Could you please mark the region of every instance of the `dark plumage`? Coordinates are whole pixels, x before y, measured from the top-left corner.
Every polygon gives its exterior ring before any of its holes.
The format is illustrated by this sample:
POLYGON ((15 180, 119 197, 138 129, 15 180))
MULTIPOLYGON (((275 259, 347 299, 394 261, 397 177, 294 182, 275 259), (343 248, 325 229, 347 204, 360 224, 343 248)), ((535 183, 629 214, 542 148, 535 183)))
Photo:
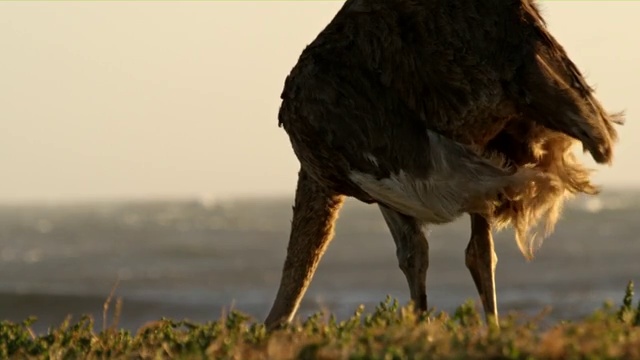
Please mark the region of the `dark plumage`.
POLYGON ((278 295, 266 322, 270 327, 291 319, 332 236, 333 223, 345 195, 379 205, 397 246, 400 265, 408 280, 412 298, 420 310, 427 310, 425 283, 429 251, 422 225, 448 222, 467 212, 472 218, 472 232, 466 259, 488 315, 497 320, 494 277, 496 259, 490 230, 511 224, 515 227, 520 248, 528 258, 532 254, 530 229, 541 219, 546 219, 547 233, 552 230, 566 195, 581 193, 595 194, 598 190, 589 182, 589 172, 577 162, 569 147, 579 141, 598 163, 611 163, 616 132, 611 123, 623 121, 620 115, 607 115, 575 65, 547 29, 532 0, 348 0, 336 16, 302 54, 285 82, 279 119, 301 164, 288 254, 278 295))

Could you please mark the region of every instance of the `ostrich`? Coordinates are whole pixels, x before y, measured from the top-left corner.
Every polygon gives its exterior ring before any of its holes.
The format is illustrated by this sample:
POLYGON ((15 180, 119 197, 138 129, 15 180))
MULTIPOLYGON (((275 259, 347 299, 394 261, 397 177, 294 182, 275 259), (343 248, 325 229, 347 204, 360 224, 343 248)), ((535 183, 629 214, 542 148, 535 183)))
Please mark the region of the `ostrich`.
POLYGON ((480 296, 487 323, 498 323, 495 283, 496 256, 491 232, 511 224, 521 253, 530 260, 533 254, 536 230, 541 222, 544 237, 552 232, 565 198, 576 193, 596 194, 600 190, 590 182, 590 172, 574 157, 571 147, 578 141, 598 164, 610 164, 617 135, 613 123, 622 124, 623 114, 607 114, 576 66, 548 30, 534 0, 347 0, 335 17, 303 52, 285 82, 278 119, 289 137, 294 152, 300 163, 288 249, 276 298, 264 324, 271 329, 291 321, 333 234, 334 223, 346 196, 378 206, 394 240, 399 267, 405 275, 416 311, 427 311, 426 278, 429 250, 424 228, 430 224, 445 224, 467 213, 471 219, 471 234, 464 259, 480 296))

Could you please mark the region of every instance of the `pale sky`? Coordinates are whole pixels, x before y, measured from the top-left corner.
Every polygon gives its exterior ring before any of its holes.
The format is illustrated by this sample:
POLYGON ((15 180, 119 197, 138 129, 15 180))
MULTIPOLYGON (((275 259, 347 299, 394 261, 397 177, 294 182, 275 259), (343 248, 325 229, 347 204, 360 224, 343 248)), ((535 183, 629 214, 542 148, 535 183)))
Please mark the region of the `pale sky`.
MULTIPOLYGON (((341 1, 231 2, 117 2, 0 2, 0 202, 86 200, 115 198, 202 197, 225 198, 250 195, 293 195, 298 166, 285 132, 276 125, 283 81, 305 46, 312 41, 342 5, 341 1)), ((627 110, 627 125, 622 128, 613 168, 600 167, 596 180, 608 187, 640 185, 640 145, 633 135, 640 134, 640 90, 640 48, 636 42, 640 27, 640 2, 565 2, 547 1, 541 3, 551 29, 596 89, 607 110, 627 110)))

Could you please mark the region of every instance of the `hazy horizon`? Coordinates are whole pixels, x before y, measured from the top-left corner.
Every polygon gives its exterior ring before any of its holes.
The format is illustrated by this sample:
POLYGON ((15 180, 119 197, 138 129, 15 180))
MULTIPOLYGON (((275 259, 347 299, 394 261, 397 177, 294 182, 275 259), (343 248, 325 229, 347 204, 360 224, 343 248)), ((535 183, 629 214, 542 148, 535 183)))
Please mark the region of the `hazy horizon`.
MULTIPOLYGON (((0 63, 0 163, 2 167, 0 203, 163 198, 224 198, 255 196, 293 196, 298 166, 285 132, 277 126, 277 114, 283 82, 304 47, 314 39, 342 5, 341 1, 289 2, 67 2, 0 2, 0 45, 4 51, 0 63)), ((541 7, 551 30, 595 88, 607 111, 626 111, 627 125, 618 128, 620 135, 613 167, 596 166, 590 159, 586 163, 598 171, 593 180, 607 189, 640 188, 639 146, 631 136, 640 133, 636 84, 640 79, 640 50, 632 37, 639 29, 640 2, 541 2, 541 7)))

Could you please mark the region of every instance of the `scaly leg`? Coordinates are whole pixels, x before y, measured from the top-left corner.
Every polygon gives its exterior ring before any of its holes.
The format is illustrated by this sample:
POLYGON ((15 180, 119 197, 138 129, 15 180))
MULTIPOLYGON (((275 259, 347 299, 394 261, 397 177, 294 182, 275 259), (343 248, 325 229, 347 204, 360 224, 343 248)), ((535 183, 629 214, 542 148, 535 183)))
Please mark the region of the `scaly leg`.
POLYGON ((476 214, 471 214, 471 238, 467 248, 465 261, 466 265, 470 271, 482 302, 486 318, 488 323, 492 322, 498 326, 498 316, 495 286, 495 270, 497 263, 497 256, 494 250, 493 240, 490 225, 484 217, 476 214))
POLYGON ((400 267, 406 278, 409 286, 411 298, 417 311, 427 312, 426 277, 429 260, 429 248, 427 240, 422 228, 422 223, 415 218, 402 214, 380 204, 379 207, 393 237, 397 249, 396 253, 400 267))
POLYGON ((305 170, 301 169, 299 174, 294 206, 290 238, 279 288, 276 298, 265 323, 268 329, 272 329, 292 320, 309 285, 319 262, 334 234, 334 223, 344 200, 343 196, 329 192, 320 186, 307 174, 305 170))

